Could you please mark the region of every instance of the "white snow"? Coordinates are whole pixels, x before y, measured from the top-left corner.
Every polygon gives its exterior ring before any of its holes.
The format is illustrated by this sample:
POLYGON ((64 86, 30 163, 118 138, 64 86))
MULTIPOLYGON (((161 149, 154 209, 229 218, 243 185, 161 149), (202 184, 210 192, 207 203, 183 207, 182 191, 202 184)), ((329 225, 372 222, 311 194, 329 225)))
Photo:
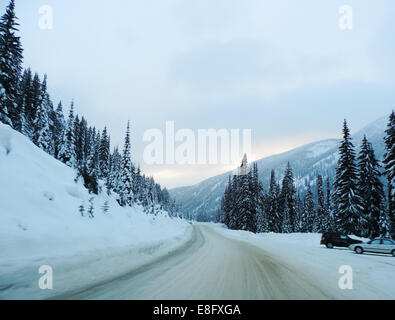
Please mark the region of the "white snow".
POLYGON ((282 260, 303 272, 318 285, 324 291, 329 292, 340 299, 395 299, 395 259, 392 255, 376 254, 368 254, 358 255, 346 248, 342 248, 328 249, 324 246, 320 245, 321 234, 254 234, 249 232, 229 230, 220 225, 216 225, 216 230, 226 237, 250 243, 264 250, 271 255, 281 261, 282 260), (353 289, 348 289, 344 290, 339 288, 339 280, 344 274, 339 273, 340 266, 351 266, 353 275, 353 289))
POLYGON ((330 150, 338 145, 338 141, 334 140, 326 140, 328 141, 323 141, 315 144, 306 151, 308 152, 310 157, 313 158, 317 157, 322 154, 329 151, 330 150))
POLYGON ((166 212, 161 212, 156 216, 146 214, 141 207, 121 208, 117 203, 114 196, 109 196, 104 192, 94 198, 94 219, 88 218, 89 199, 93 197, 83 186, 81 181, 75 183, 74 179, 76 175, 74 171, 35 146, 28 138, 13 130, 9 126, 0 124, 0 298, 21 297, 31 299, 45 296, 44 292, 37 291, 38 269, 40 265, 51 265, 62 271, 65 281, 62 285, 63 290, 87 283, 93 279, 102 280, 138 266, 183 244, 190 238, 190 225, 183 220, 169 217, 166 212), (84 218, 78 210, 82 203, 86 209, 84 218), (105 214, 102 207, 108 201, 109 211, 105 214))

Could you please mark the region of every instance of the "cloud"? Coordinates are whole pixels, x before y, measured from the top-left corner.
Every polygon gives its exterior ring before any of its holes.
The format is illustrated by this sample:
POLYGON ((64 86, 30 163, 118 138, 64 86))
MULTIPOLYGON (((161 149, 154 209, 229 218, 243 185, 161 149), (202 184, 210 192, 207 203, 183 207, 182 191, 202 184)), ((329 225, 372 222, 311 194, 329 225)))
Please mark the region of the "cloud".
MULTIPOLYGON (((190 95, 210 97, 216 99, 229 99, 238 97, 271 99, 284 93, 289 93, 297 90, 331 85, 335 83, 357 79, 361 80, 364 76, 363 72, 370 69, 365 66, 358 65, 359 61, 354 62, 348 57, 340 57, 325 55, 316 55, 294 51, 288 52, 259 41, 252 39, 237 39, 227 42, 208 42, 197 48, 174 57, 170 66, 169 77, 174 86, 187 90, 190 95)), ((370 80, 374 79, 375 75, 370 72, 367 76, 370 80)))

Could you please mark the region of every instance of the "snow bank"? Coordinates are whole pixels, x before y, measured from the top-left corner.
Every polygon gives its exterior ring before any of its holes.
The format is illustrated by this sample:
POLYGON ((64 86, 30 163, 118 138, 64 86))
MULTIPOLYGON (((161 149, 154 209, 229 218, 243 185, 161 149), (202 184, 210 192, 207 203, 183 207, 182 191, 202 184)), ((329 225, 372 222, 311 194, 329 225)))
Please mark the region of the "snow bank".
POLYGON ((229 230, 220 225, 216 225, 216 230, 226 237, 250 243, 264 250, 279 260, 298 269, 319 284, 323 291, 328 291, 340 299, 395 299, 395 258, 390 255, 378 254, 370 254, 358 255, 346 248, 342 248, 328 249, 320 244, 321 234, 302 234, 298 233, 290 234, 254 234, 249 232, 229 230), (339 273, 340 266, 351 266, 353 274, 353 289, 341 290, 338 285, 340 277, 344 275, 339 273))
MULTIPOLYGON (((75 183, 74 179, 76 175, 73 170, 36 147, 28 138, 13 130, 9 126, 0 124, 0 298, 8 298, 14 295, 10 292, 16 289, 15 294, 19 298, 22 290, 16 290, 21 286, 26 288, 36 281, 39 266, 46 264, 65 270, 66 264, 70 274, 84 269, 85 278, 103 279, 118 272, 124 272, 127 268, 136 267, 183 244, 190 236, 189 224, 182 220, 169 217, 166 212, 161 212, 156 216, 145 214, 140 206, 125 209, 120 207, 113 196, 109 196, 104 192, 94 197, 83 187, 82 182, 75 183), (93 219, 88 218, 88 210, 93 202, 93 219), (80 211, 80 207, 84 207, 84 217, 80 211), (77 264, 86 266, 78 268, 77 264)), ((38 296, 22 294, 22 298, 35 298, 38 296)), ((85 281, 78 277, 80 283, 85 281)))

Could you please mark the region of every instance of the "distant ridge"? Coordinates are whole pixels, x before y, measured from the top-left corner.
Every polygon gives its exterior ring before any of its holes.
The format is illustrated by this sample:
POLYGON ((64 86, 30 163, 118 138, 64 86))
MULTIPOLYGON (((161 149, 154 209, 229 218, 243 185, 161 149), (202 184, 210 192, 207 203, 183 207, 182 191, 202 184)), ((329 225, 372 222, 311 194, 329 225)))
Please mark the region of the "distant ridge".
MULTIPOLYGON (((271 169, 275 169, 277 179, 281 178, 287 162, 290 162, 294 172, 295 180, 296 185, 300 187, 309 183, 314 184, 317 175, 321 174, 324 178, 329 177, 333 182, 338 156, 338 144, 340 140, 336 139, 329 139, 310 143, 280 154, 270 156, 256 161, 258 165, 260 178, 266 188, 269 183, 271 169)), ((170 194, 182 205, 184 213, 191 217, 201 220, 210 220, 214 218, 220 206, 220 201, 226 186, 229 176, 232 172, 227 173, 212 177, 192 186, 182 187, 170 190, 170 194)), ((378 158, 382 159, 385 149, 384 138, 388 117, 384 116, 371 123, 353 135, 353 142, 359 152, 359 146, 364 135, 366 135, 369 141, 372 143, 378 158)))

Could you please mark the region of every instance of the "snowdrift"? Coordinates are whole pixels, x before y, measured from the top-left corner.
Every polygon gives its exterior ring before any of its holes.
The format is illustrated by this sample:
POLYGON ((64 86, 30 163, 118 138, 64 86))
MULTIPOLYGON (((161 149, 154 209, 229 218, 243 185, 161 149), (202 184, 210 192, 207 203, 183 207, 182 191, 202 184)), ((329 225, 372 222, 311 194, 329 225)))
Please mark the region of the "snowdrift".
MULTIPOLYGON (((12 280, 14 273, 23 268, 33 268, 36 275, 39 265, 56 263, 60 265, 62 261, 71 261, 71 257, 88 258, 107 263, 111 263, 102 257, 117 257, 121 254, 129 254, 127 263, 117 260, 118 268, 107 267, 115 272, 119 271, 120 266, 128 267, 142 263, 155 255, 180 245, 187 240, 190 232, 189 224, 182 220, 169 217, 165 211, 156 216, 144 214, 142 207, 122 208, 116 203, 115 196, 109 196, 103 191, 98 197, 88 193, 81 181, 75 183, 76 172, 38 148, 26 137, 6 125, 0 124, 0 299, 4 294, 7 298, 7 287, 16 287, 12 280), (94 219, 88 217, 88 209, 93 208, 94 219), (84 216, 80 213, 83 206, 84 216)), ((97 265, 93 265, 93 273, 99 272, 97 265)))

